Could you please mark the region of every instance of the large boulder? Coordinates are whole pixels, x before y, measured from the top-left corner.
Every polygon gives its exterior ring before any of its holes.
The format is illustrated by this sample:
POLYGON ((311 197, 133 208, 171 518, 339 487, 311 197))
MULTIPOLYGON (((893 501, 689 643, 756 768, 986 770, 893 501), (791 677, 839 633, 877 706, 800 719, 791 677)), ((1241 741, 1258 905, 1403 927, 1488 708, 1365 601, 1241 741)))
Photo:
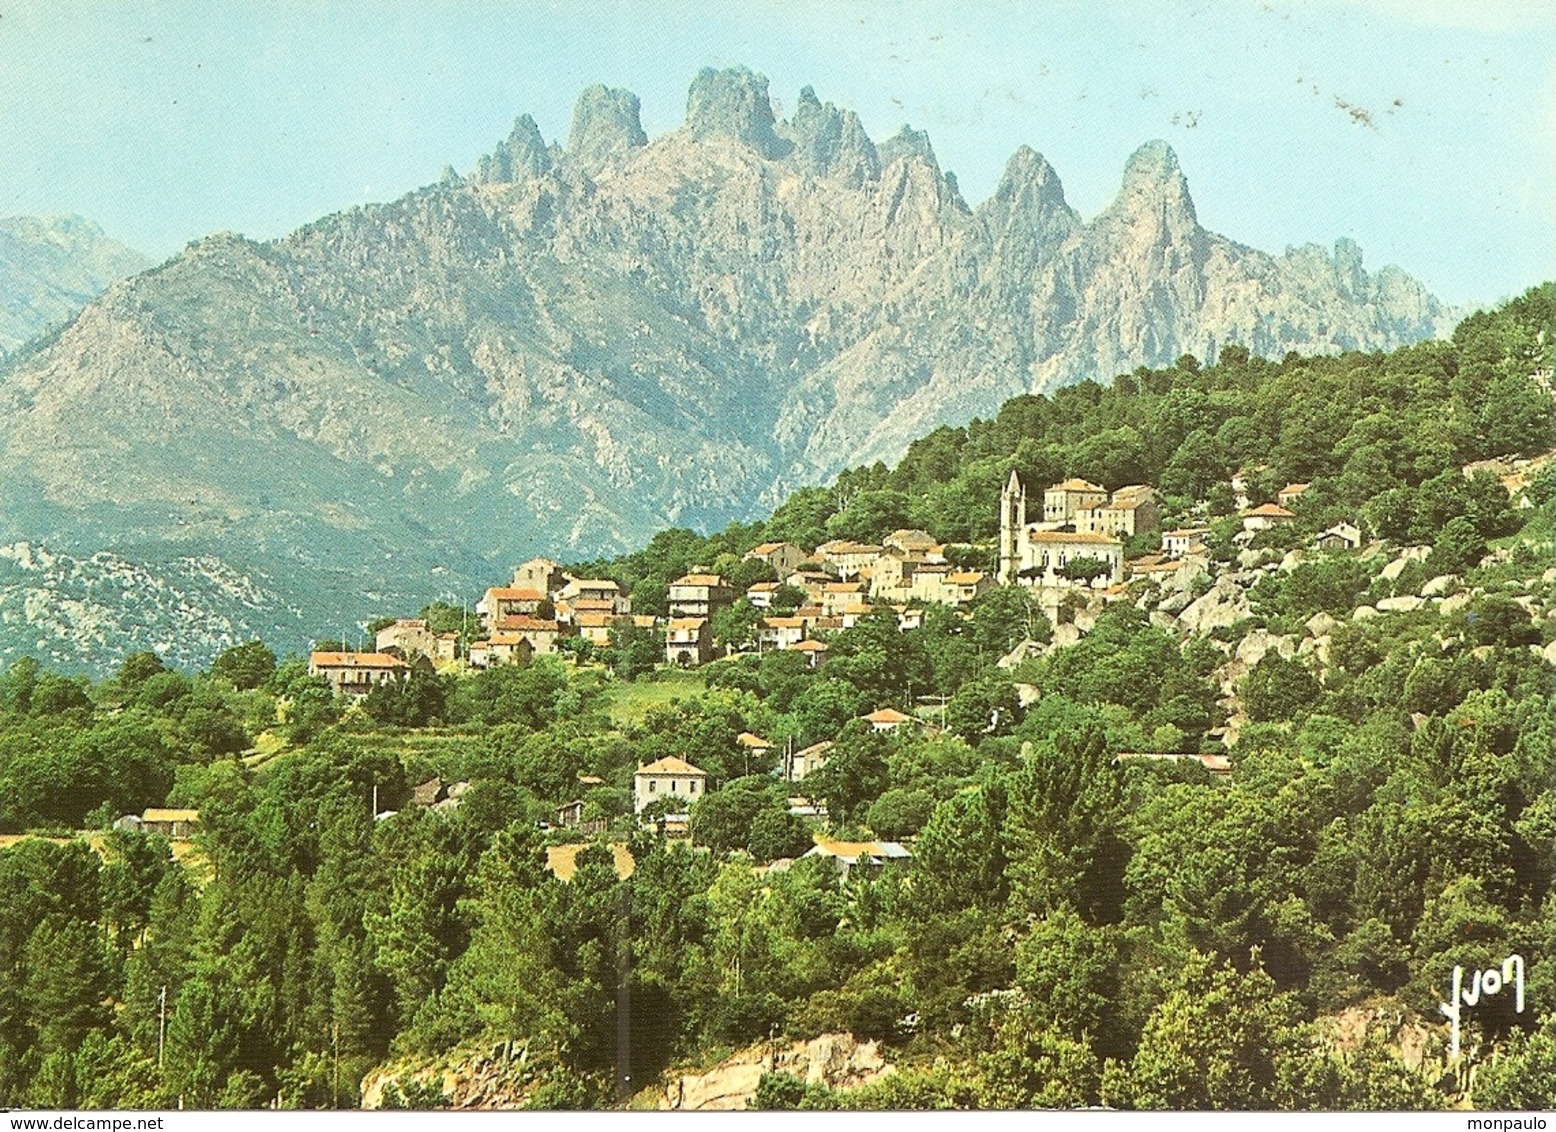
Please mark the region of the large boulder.
POLYGON ((1204 634, 1217 628, 1231 625, 1249 616, 1251 612, 1244 591, 1231 579, 1223 577, 1206 593, 1186 607, 1179 615, 1179 623, 1192 632, 1204 634))
POLYGON ((1472 602, 1474 595, 1467 591, 1462 591, 1443 598, 1438 603, 1438 609, 1440 614, 1447 616, 1467 606, 1472 602))
POLYGON ((1319 611, 1305 622, 1304 627, 1307 633, 1314 638, 1331 634, 1341 623, 1326 611, 1319 611))
POLYGON ((824 1034, 816 1038, 775 1047, 765 1042, 734 1054, 707 1072, 670 1079, 662 1107, 680 1111, 743 1111, 753 1098, 763 1075, 770 1072, 786 1073, 810 1084, 843 1089, 869 1084, 895 1072, 895 1068, 886 1062, 875 1040, 862 1042, 849 1034, 824 1034))
POLYGON ((1424 584, 1419 592, 1422 597, 1442 596, 1451 593, 1460 583, 1458 576, 1451 574, 1446 574, 1434 577, 1424 584))
POLYGON ((1256 629, 1249 633, 1238 643, 1235 654, 1236 658, 1250 669, 1255 666, 1272 650, 1283 659, 1290 659, 1296 652, 1296 643, 1290 635, 1273 635, 1262 629, 1256 629))
POLYGON ((1380 599, 1377 603, 1377 610, 1381 612, 1413 612, 1421 608, 1425 603, 1426 599, 1410 595, 1380 599))

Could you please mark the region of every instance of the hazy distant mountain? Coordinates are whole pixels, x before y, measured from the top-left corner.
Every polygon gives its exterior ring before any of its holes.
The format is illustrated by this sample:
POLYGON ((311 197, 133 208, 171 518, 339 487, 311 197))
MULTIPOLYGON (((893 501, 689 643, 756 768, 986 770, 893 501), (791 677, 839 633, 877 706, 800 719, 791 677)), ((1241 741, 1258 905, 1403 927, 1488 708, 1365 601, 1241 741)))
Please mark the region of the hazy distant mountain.
POLYGON ((100 226, 78 217, 0 217, 0 357, 37 335, 62 324, 115 281, 145 269, 151 261, 139 253, 106 237, 100 226))
POLYGON ((765 79, 737 68, 696 77, 683 128, 648 142, 633 94, 594 86, 580 97, 566 146, 546 142, 527 115, 477 168, 389 203, 334 214, 271 244, 213 235, 161 267, 114 286, 53 343, 0 372, 0 541, 23 539, 83 556, 107 548, 137 563, 212 556, 323 634, 337 635, 359 617, 488 583, 524 554, 587 555, 632 546, 667 524, 720 525, 861 460, 894 457, 929 428, 991 413, 1006 397, 1242 344, 1260 353, 1391 348, 1442 329, 1446 311, 1420 285, 1393 267, 1368 274, 1353 243, 1267 255, 1201 229, 1172 149, 1151 141, 1129 159, 1118 199, 1089 223, 1066 204, 1057 173, 1034 151, 1018 150, 993 198, 970 210, 922 132, 872 141, 854 116, 803 91, 791 119, 775 121, 765 79))

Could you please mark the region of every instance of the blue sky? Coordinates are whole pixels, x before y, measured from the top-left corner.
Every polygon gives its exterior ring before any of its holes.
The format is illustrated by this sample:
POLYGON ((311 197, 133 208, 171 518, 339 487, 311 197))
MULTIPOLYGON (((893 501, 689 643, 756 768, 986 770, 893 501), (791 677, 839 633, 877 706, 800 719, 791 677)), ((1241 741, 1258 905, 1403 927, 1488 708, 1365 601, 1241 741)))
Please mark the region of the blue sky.
POLYGON ((1451 303, 1491 302, 1556 274, 1556 216, 1550 183, 1556 164, 1556 6, 1545 0, 1056 0, 967 4, 748 0, 737 6, 676 1, 400 0, 392 4, 217 0, 110 5, 99 0, 0 0, 0 215, 78 213, 99 221, 112 235, 161 258, 209 231, 230 230, 265 239, 352 204, 392 198, 435 179, 445 162, 465 172, 527 111, 549 137, 565 137, 574 97, 597 80, 638 92, 650 137, 680 125, 689 81, 700 67, 743 63, 768 76, 781 114, 808 83, 823 100, 854 108, 877 139, 906 122, 929 130, 938 155, 974 206, 990 194, 1010 154, 1022 143, 1041 151, 1059 171, 1071 204, 1089 218, 1112 198, 1128 153, 1160 136, 1175 146, 1205 227, 1275 253, 1292 244, 1356 238, 1370 268, 1396 262, 1451 303))

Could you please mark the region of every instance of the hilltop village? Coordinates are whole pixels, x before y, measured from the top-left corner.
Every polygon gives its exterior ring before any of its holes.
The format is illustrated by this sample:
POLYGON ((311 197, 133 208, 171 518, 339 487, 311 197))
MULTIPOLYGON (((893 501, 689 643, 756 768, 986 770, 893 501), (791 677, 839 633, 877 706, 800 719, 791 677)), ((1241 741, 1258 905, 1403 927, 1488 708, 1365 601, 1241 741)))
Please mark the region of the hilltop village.
MULTIPOLYGON (((1151 608, 1151 622, 1188 636, 1210 634, 1248 618, 1247 587, 1333 553, 1362 557, 1397 555, 1383 575, 1397 577, 1407 563, 1425 561, 1429 548, 1390 548, 1385 541, 1367 541, 1359 524, 1345 519, 1308 535, 1274 555, 1269 534, 1298 524, 1308 483, 1288 483, 1260 502, 1256 483, 1269 469, 1261 466, 1235 473, 1227 483, 1236 512, 1217 516, 1204 500, 1192 509, 1189 523, 1162 530, 1163 498, 1149 483, 1108 488, 1073 476, 1046 488, 1033 500, 1014 470, 1000 495, 996 570, 970 568, 967 560, 991 556, 989 546, 946 545, 922 529, 895 529, 875 544, 834 538, 810 550, 787 542, 762 542, 743 554, 744 571, 761 576, 743 589, 710 568, 696 568, 668 584, 668 616, 634 613, 630 595, 613 579, 581 577, 546 557, 517 565, 509 581, 486 589, 465 632, 435 630, 426 618, 392 618, 375 624, 373 651, 332 649, 311 652, 307 671, 347 701, 399 686, 414 673, 459 673, 526 665, 541 657, 588 658, 631 639, 652 643, 658 668, 695 669, 725 656, 791 651, 811 670, 827 663, 831 638, 873 615, 888 615, 903 634, 917 630, 930 607, 950 608, 958 618, 996 588, 1017 589, 1052 628, 1046 644, 1024 639, 999 665, 1006 669, 1081 640, 1107 607, 1123 602, 1151 608), (1125 548, 1148 549, 1127 558, 1125 548)), ((1206 751, 1131 751, 1119 757, 1198 763, 1217 776, 1231 773, 1225 748, 1234 743, 1244 718, 1236 693, 1238 681, 1269 652, 1284 658, 1326 649, 1334 619, 1321 613, 1307 624, 1308 639, 1297 641, 1257 631, 1231 648, 1222 683, 1227 722, 1208 731, 1206 751)), ((675 756, 640 765, 633 783, 634 813, 658 802, 655 828, 673 835, 687 835, 691 803, 711 789, 707 772, 675 756)), ((827 762, 830 738, 797 751, 746 731, 738 737, 743 753, 793 785, 827 762)), ((1454 576, 1431 578, 1419 596, 1389 596, 1354 616, 1440 605, 1450 614, 1469 600, 1454 576)), ((1548 456, 1467 466, 1464 476, 1497 473, 1516 507, 1532 507, 1524 486, 1550 461, 1548 456)), ((935 732, 945 723, 930 710, 912 715, 884 705, 859 718, 877 733, 909 725, 935 732)), ((608 823, 573 800, 557 809, 556 825, 588 835, 603 832, 608 823)), ((910 856, 901 845, 858 842, 855 849, 879 861, 910 856)), ((791 814, 825 819, 825 805, 798 794, 791 799, 791 814)), ((837 856, 839 843, 817 836, 817 852, 837 856)), ((1020 685, 1023 707, 1040 695, 1038 688, 1020 685)), ((585 774, 581 786, 602 782, 585 774)))
MULTIPOLYGON (((997 570, 974 569, 948 559, 949 548, 960 562, 987 549, 945 545, 924 529, 897 529, 874 545, 837 538, 809 550, 787 542, 761 542, 743 555, 766 576, 740 591, 732 580, 702 567, 677 578, 669 585, 667 618, 634 613, 630 597, 615 580, 578 577, 548 558, 535 558, 516 567, 509 583, 490 587, 473 607, 479 632, 434 631, 425 618, 397 618, 376 624, 373 651, 319 650, 310 655, 310 674, 324 678, 338 696, 362 696, 380 685, 404 679, 419 661, 432 667, 482 669, 577 651, 579 642, 602 649, 633 630, 658 636, 664 664, 688 669, 740 651, 795 650, 814 668, 826 661, 828 635, 848 628, 871 611, 891 610, 903 632, 920 626, 925 605, 967 607, 998 586, 1023 586, 1052 623, 1067 623, 1061 611, 1094 597, 1116 601, 1136 579, 1208 574, 1212 567, 1206 523, 1161 531, 1160 494, 1150 485, 1125 485, 1113 491, 1074 477, 1041 492, 1041 521, 1027 522, 1027 490, 1013 470, 1002 495, 997 570), (1125 560, 1125 545, 1146 537, 1158 542, 1150 553, 1125 560), (728 611, 748 615, 729 623, 734 632, 719 632, 720 614, 728 611)), ((1236 543, 1246 545, 1256 532, 1291 524, 1306 484, 1287 484, 1271 502, 1249 507, 1247 479, 1240 473, 1230 483, 1242 507, 1236 543)), ((1344 521, 1313 538, 1314 548, 1359 548, 1361 528, 1344 521)))

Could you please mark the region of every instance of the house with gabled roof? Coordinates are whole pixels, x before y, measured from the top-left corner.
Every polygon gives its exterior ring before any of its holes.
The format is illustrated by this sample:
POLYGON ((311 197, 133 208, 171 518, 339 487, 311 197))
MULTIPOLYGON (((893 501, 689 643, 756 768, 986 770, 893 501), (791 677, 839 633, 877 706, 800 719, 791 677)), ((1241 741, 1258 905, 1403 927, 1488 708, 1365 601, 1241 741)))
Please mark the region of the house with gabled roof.
POLYGON ((783 584, 778 582, 758 582, 747 588, 745 596, 747 601, 754 609, 771 609, 776 594, 783 584))
POLYGON ((502 665, 523 665, 528 663, 536 651, 525 633, 498 630, 491 633, 484 639, 472 642, 469 649, 468 661, 472 668, 487 668, 502 665))
POLYGON ((1310 485, 1306 483, 1293 483, 1285 486, 1277 493, 1277 502, 1280 506, 1288 508, 1294 505, 1307 491, 1310 485))
POLYGON ((668 593, 669 612, 673 618, 710 618, 717 612, 734 604, 737 596, 731 583, 720 575, 706 572, 691 572, 670 582, 668 593))
POLYGON ((547 558, 537 557, 522 564, 514 569, 511 586, 517 589, 525 589, 553 596, 559 593, 568 580, 560 564, 547 558))
POLYGON ((859 543, 851 540, 837 539, 821 544, 816 551, 816 556, 833 569, 842 580, 851 580, 873 567, 876 560, 882 553, 883 548, 879 545, 859 543))
POLYGON ((806 638, 807 628, 805 620, 797 616, 785 617, 771 616, 763 619, 758 627, 757 638, 760 646, 781 649, 792 647, 806 638))
POLYGON ((1294 513, 1277 504, 1267 503, 1242 513, 1242 524, 1245 532, 1268 530, 1274 527, 1287 525, 1295 521, 1297 517, 1294 513))
POLYGON ((744 555, 745 560, 760 560, 768 564, 781 577, 791 572, 809 558, 809 554, 799 546, 788 542, 768 542, 759 545, 744 555))
POLYGON ((817 743, 785 755, 784 775, 785 779, 792 782, 798 782, 814 771, 825 765, 835 744, 833 740, 823 740, 817 743))
POLYGON ((565 602, 576 609, 580 602, 594 603, 583 607, 594 611, 605 609, 618 614, 629 614, 631 610, 630 597, 623 593, 618 583, 610 579, 581 579, 570 577, 557 596, 558 602, 565 602))
POLYGON ((491 630, 500 618, 515 616, 533 616, 537 614, 542 603, 548 600, 548 595, 543 591, 525 587, 495 586, 488 588, 483 596, 477 603, 475 609, 480 618, 483 629, 491 630))
POLYGON ((709 620, 705 617, 673 617, 668 621, 666 640, 666 663, 683 668, 699 666, 713 660, 713 643, 709 620))
POLYGON ((1205 526, 1173 529, 1162 533, 1161 551, 1166 555, 1177 558, 1187 555, 1196 544, 1203 544, 1203 540, 1210 534, 1210 528, 1205 526))
POLYGON ((943 550, 942 544, 926 531, 919 529, 899 529, 888 534, 882 541, 883 548, 897 551, 910 558, 924 559, 936 556, 943 550))
POLYGON ((407 657, 414 655, 433 656, 435 649, 435 638, 426 619, 401 618, 375 633, 375 651, 407 657))
POLYGON ((873 731, 886 732, 892 731, 906 724, 919 722, 914 717, 889 707, 875 710, 861 718, 870 725, 873 731))
POLYGON ((545 619, 527 615, 519 615, 498 618, 491 629, 494 634, 517 634, 527 640, 534 655, 549 655, 555 652, 557 639, 562 634, 562 628, 558 621, 545 619))
POLYGON ((200 810, 187 808, 146 808, 140 818, 137 828, 142 832, 161 835, 173 840, 187 840, 192 836, 200 820, 200 810))
POLYGON ((1117 490, 1108 501, 1075 511, 1074 527, 1077 532, 1100 533, 1126 538, 1157 529, 1159 525, 1159 502, 1156 490, 1149 485, 1128 485, 1117 490))
POLYGON ((329 684, 333 693, 339 696, 364 696, 376 687, 400 682, 408 676, 410 667, 403 658, 379 652, 351 652, 315 651, 310 654, 308 671, 310 676, 321 677, 329 684))
POLYGON ((886 841, 846 842, 817 836, 811 849, 801 856, 807 858, 816 857, 831 860, 842 874, 846 875, 856 868, 876 869, 881 867, 902 865, 911 860, 912 853, 899 843, 886 841))
POLYGON ((669 756, 638 767, 634 777, 634 813, 641 813, 654 802, 669 798, 685 805, 679 809, 683 820, 691 805, 706 794, 708 774, 677 756, 669 756))
POLYGON ((1102 486, 1077 478, 1072 478, 1059 482, 1043 492, 1043 520, 1052 523, 1074 523, 1078 511, 1100 505, 1108 500, 1108 493, 1102 486))
POLYGON ((863 603, 868 590, 864 583, 856 581, 827 583, 823 586, 819 601, 822 617, 833 617, 840 616, 845 608, 863 603))
POLYGON ((830 647, 824 642, 813 639, 803 639, 788 645, 778 647, 799 652, 804 655, 810 668, 818 668, 826 659, 830 647))
POLYGON ((1347 521, 1342 521, 1316 535, 1313 546, 1318 549, 1358 549, 1362 542, 1362 530, 1356 525, 1347 521))

